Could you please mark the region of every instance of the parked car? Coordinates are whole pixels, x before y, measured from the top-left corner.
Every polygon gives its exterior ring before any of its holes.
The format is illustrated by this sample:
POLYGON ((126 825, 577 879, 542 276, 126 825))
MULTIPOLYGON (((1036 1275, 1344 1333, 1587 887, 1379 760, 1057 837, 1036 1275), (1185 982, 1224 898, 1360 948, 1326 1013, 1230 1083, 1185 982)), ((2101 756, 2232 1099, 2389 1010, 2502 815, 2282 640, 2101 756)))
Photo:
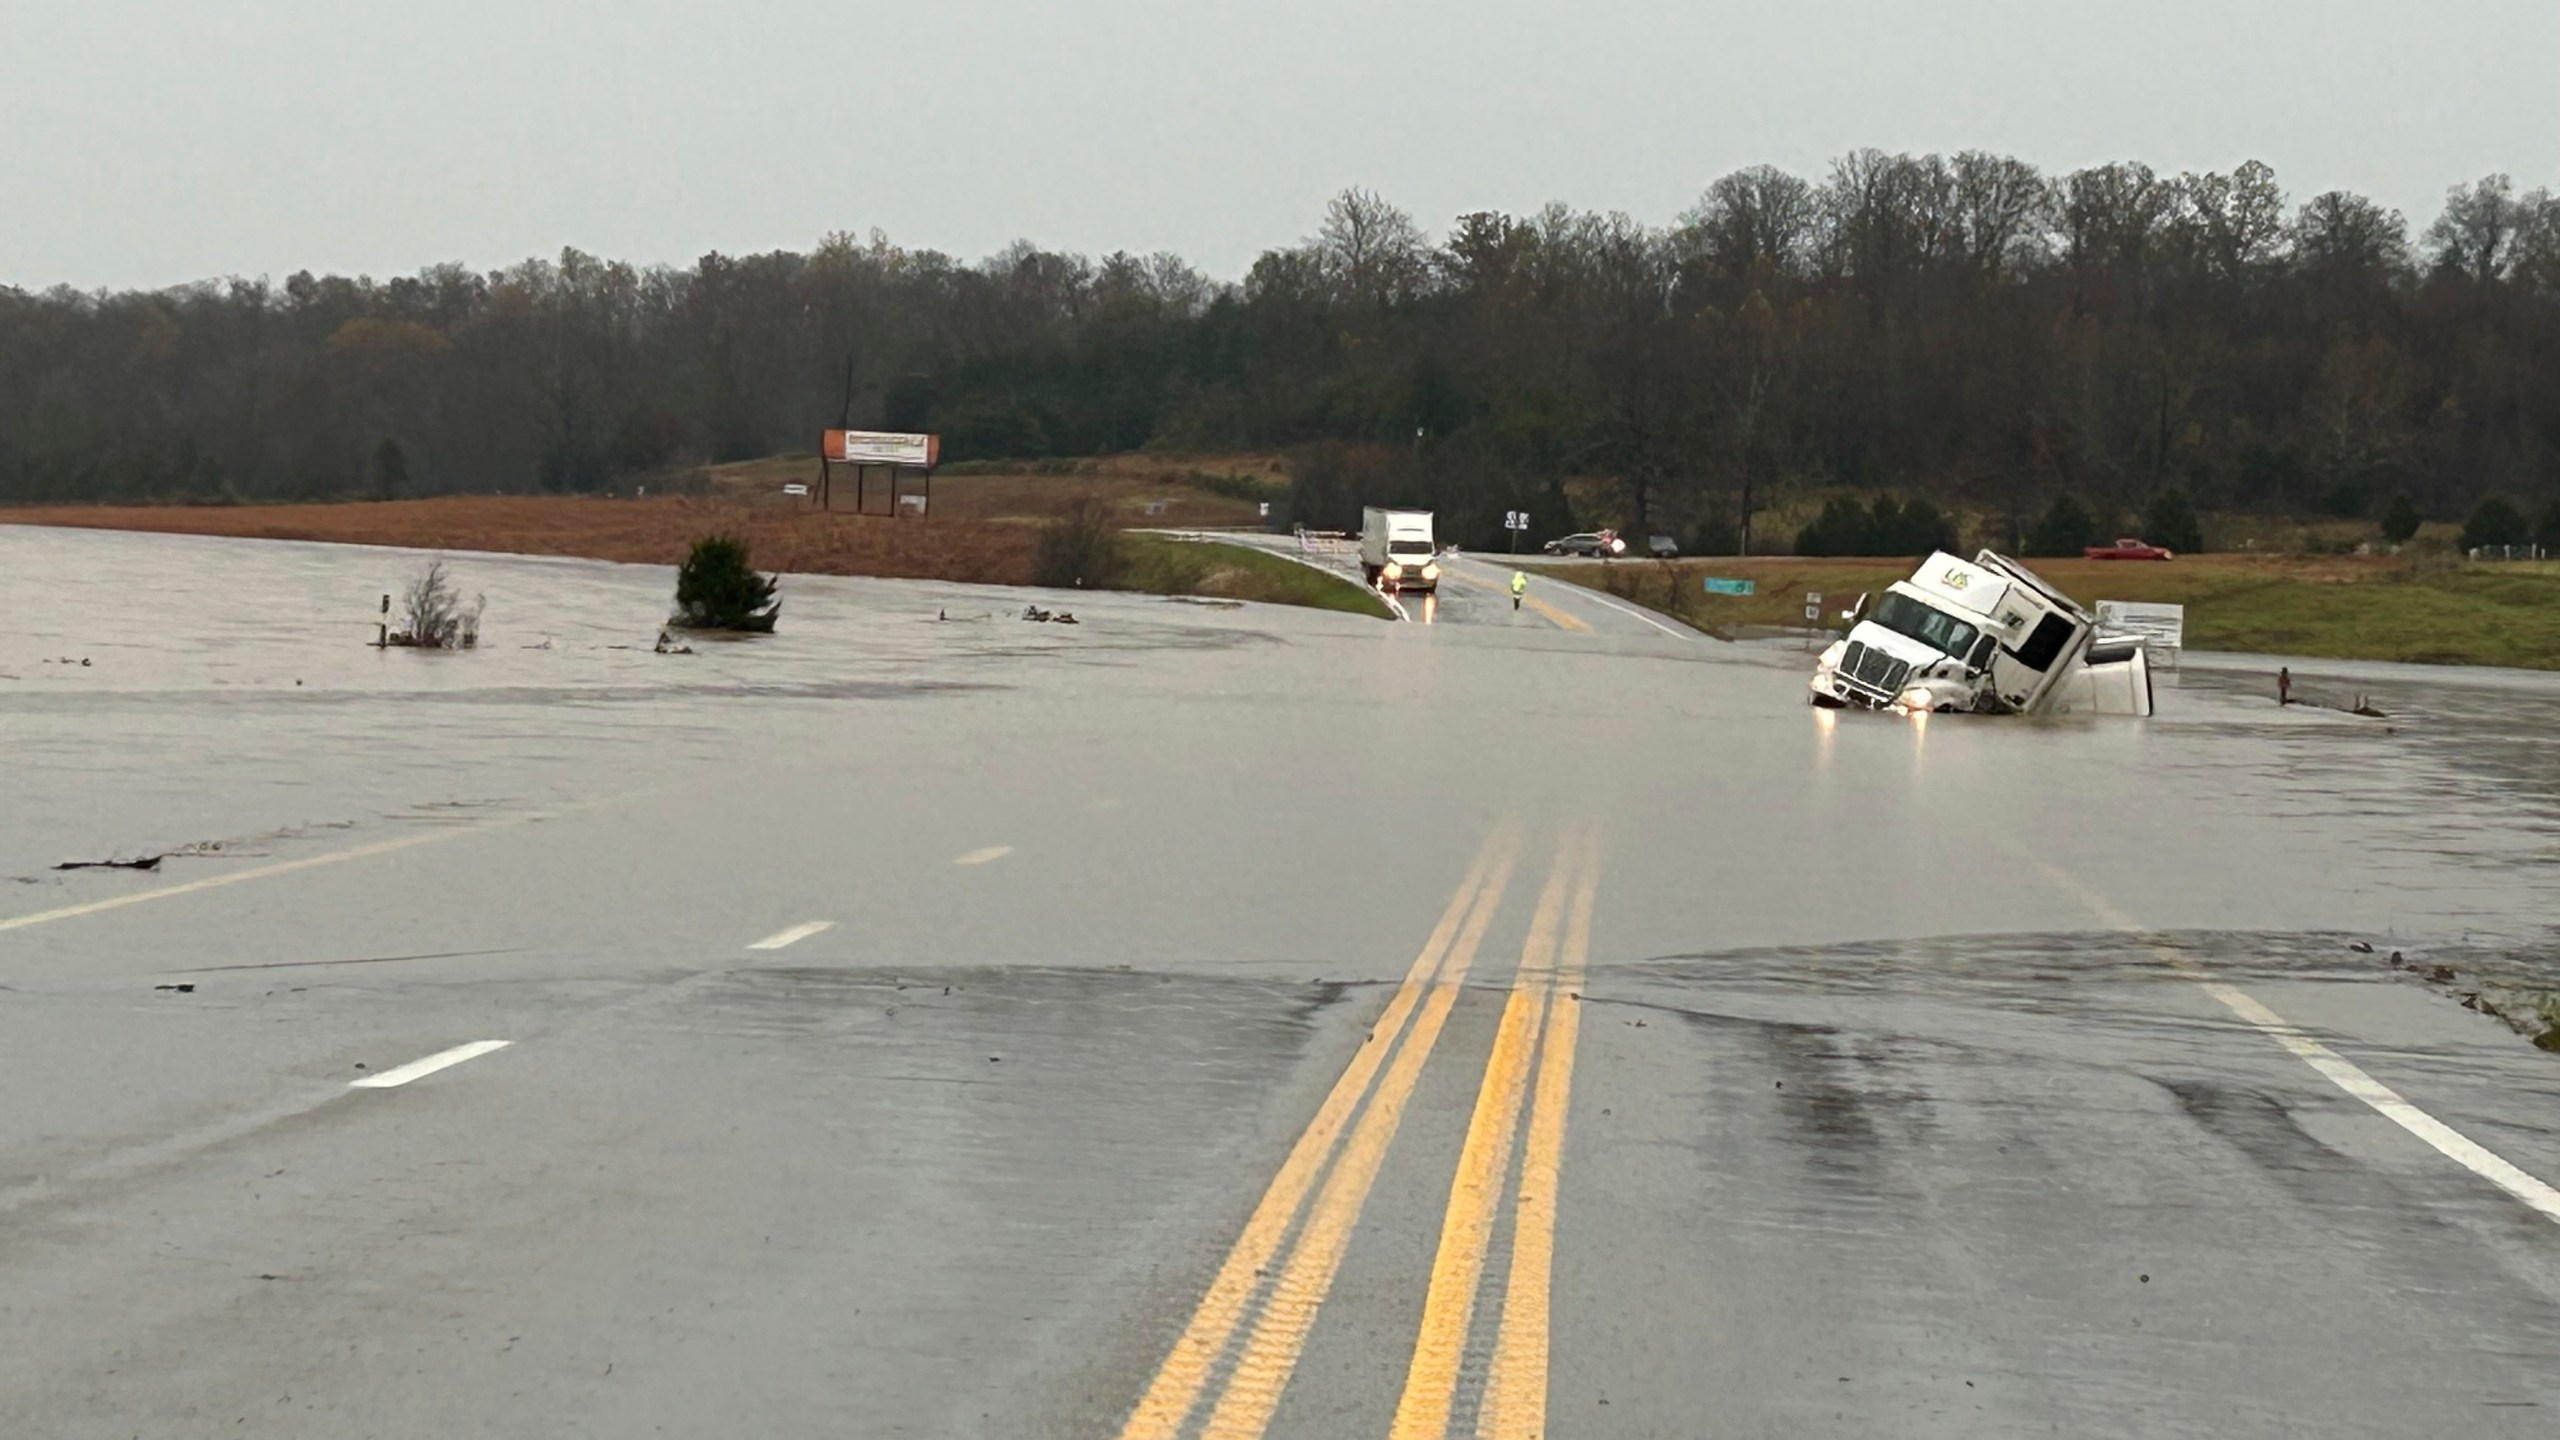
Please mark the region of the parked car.
POLYGON ((2121 537, 2109 546, 2089 546, 2084 549, 2085 558, 2093 560, 2146 560, 2167 561, 2174 558, 2173 552, 2165 548, 2151 545, 2139 538, 2121 537))
POLYGON ((1673 559, 1678 557, 1679 549, 1675 538, 1667 535, 1655 535, 1650 537, 1648 544, 1648 551, 1652 556, 1662 559, 1673 559))
POLYGON ((1548 555, 1608 558, 1623 551, 1623 542, 1608 534, 1600 532, 1581 532, 1547 542, 1543 548, 1548 555))

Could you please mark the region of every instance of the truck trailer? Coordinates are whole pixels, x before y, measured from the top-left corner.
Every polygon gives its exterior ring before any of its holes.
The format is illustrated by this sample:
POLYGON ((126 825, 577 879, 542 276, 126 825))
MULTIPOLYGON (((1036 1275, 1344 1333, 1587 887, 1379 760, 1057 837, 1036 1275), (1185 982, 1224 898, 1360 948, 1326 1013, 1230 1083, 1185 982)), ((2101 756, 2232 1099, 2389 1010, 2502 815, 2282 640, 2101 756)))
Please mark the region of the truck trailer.
POLYGON ((1815 705, 1913 711, 2039 715, 2069 713, 2150 715, 2154 708, 2147 653, 2139 637, 2102 635, 2093 616, 2014 559, 1984 549, 1970 563, 1944 552, 1933 553, 1908 579, 1893 583, 1820 658, 1809 686, 1815 705))

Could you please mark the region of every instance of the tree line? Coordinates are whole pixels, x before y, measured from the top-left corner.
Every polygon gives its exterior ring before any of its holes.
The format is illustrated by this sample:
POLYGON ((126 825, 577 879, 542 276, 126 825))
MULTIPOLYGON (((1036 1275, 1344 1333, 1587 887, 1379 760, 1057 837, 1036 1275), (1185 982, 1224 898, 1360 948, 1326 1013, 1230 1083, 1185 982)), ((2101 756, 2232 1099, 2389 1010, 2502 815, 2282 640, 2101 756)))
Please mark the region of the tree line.
POLYGON ((1566 208, 1460 215, 1439 238, 1376 194, 1345 191, 1305 241, 1265 252, 1239 281, 1218 282, 1173 255, 1084 257, 1021 243, 976 263, 840 232, 811 249, 645 268, 569 251, 488 273, 450 264, 400 278, 228 279, 150 293, 0 290, 0 501, 213 500, 505 491, 596 492, 689 465, 809 449, 830 424, 940 432, 946 460, 1062 457, 1131 450, 1290 452, 1294 518, 1330 528, 1354 522, 1360 503, 1432 504, 1455 540, 1498 545, 1503 511, 1528 509, 1540 534, 1601 520, 1718 549, 1771 547, 1770 504, 1815 489, 1853 492, 1865 518, 1808 525, 1814 543, 1902 544, 1962 507, 2019 544, 2066 500, 2103 531, 2162 509, 2461 519, 2490 496, 2536 516, 2560 497, 2560 200, 2497 175, 2455 187, 2425 229, 2355 193, 2288 199, 2266 166, 2168 176, 2131 162, 2049 176, 2012 157, 1860 151, 1815 181, 1763 165, 1720 178, 1670 224, 1566 208))

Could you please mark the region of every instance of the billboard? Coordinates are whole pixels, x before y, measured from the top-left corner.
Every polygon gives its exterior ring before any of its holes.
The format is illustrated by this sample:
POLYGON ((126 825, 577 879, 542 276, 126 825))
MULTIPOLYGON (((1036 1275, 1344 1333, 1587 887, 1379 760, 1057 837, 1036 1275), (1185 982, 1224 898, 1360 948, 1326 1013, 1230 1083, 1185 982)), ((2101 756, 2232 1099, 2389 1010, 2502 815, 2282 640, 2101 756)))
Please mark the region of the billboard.
POLYGON ((2096 618, 2101 631, 2141 636, 2150 650, 2175 652, 2183 647, 2183 605, 2101 600, 2096 605, 2096 618))
POLYGON ((830 461, 866 465, 884 465, 931 469, 938 461, 939 437, 934 435, 830 429, 825 432, 822 454, 830 461))

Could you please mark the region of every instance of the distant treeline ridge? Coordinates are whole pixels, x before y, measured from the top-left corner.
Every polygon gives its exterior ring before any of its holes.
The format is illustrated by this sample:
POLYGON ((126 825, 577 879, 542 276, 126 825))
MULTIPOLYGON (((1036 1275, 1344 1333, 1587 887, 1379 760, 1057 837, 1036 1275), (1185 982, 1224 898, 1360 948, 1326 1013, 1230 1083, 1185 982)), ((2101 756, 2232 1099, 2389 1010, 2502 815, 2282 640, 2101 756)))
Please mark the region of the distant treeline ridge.
POLYGON ((1462 215, 1435 241, 1403 211, 1359 189, 1333 200, 1312 239, 1263 254, 1239 283, 1216 282, 1173 255, 1081 257, 1020 243, 977 264, 839 232, 805 254, 707 255, 690 269, 640 268, 571 251, 484 274, 453 264, 386 281, 302 274, 124 294, 0 289, 0 501, 309 498, 495 490, 595 491, 685 465, 806 449, 833 423, 941 432, 949 460, 1133 451, 1291 450, 1299 518, 1332 527, 1380 499, 1436 505, 1457 539, 1492 541, 1507 507, 1569 523, 1563 480, 1606 481, 1605 519, 1718 544, 1790 486, 1843 486, 1998 514, 2022 531, 2067 494, 2104 524, 2161 500, 2221 509, 2373 516, 2404 495, 2426 515, 2456 519, 2491 494, 2538 512, 2560 493, 2560 200, 2497 175, 2457 187, 2420 235, 2399 214, 2345 191, 2289 202, 2266 166, 2171 176, 2123 163, 2049 177, 2015 158, 1858 151, 1817 182, 1762 166, 1723 177, 1668 226, 1566 208, 1462 215))

